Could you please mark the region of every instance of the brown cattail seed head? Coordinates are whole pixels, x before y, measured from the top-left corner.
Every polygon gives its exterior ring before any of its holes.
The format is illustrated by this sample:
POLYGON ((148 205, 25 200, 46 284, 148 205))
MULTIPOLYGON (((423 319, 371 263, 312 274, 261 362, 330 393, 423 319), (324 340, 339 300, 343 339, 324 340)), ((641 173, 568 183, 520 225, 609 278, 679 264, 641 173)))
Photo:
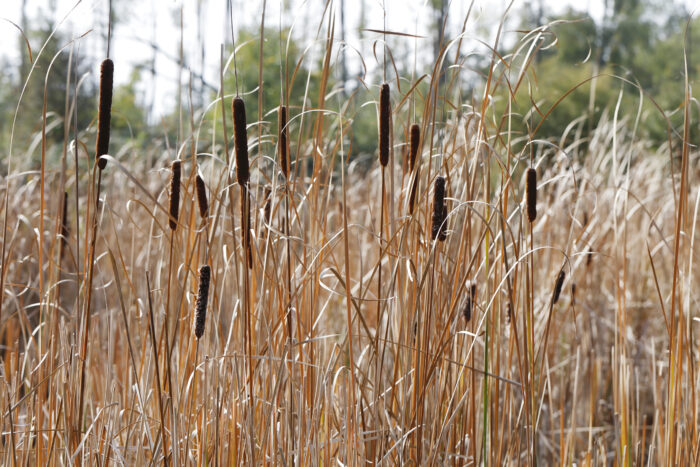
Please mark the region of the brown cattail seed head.
POLYGON ((562 289, 563 284, 565 279, 565 273, 563 269, 559 273, 556 280, 552 298, 552 304, 556 304, 558 302, 562 289))
POLYGON ((170 197, 169 214, 170 212, 169 225, 171 230, 176 230, 178 222, 179 214, 180 185, 181 177, 181 160, 174 160, 171 166, 170 193, 170 197))
POLYGON ((410 132, 410 147, 408 160, 409 162, 409 171, 413 171, 415 165, 419 147, 420 139, 420 126, 415 123, 411 125, 410 132))
POLYGON ((279 109, 278 120, 279 135, 278 140, 278 144, 281 170, 286 179, 289 175, 289 170, 288 149, 289 145, 288 140, 287 117, 287 108, 285 105, 281 105, 279 109))
POLYGON ((106 167, 106 160, 99 159, 103 155, 108 154, 109 147, 111 112, 113 88, 113 78, 114 66, 112 61, 108 58, 101 63, 98 116, 98 126, 96 148, 96 157, 99 169, 102 170, 106 167))
POLYGON ((211 270, 209 265, 203 265, 200 269, 199 285, 196 303, 195 328, 195 335, 198 340, 204 335, 209 290, 211 270))
POLYGON ((248 149, 245 105, 243 100, 239 97, 234 97, 233 102, 234 142, 237 169, 237 180, 240 186, 246 185, 249 180, 249 172, 248 149))
POLYGON ((526 173, 526 196, 527 214, 530 223, 534 222, 537 216, 537 211, 536 207, 537 201, 537 171, 533 168, 529 168, 526 173))
POLYGON ((204 219, 208 218, 208 202, 206 188, 205 184, 203 180, 198 173, 195 180, 196 182, 196 192, 198 205, 200 213, 200 216, 204 219))
POLYGON ((471 318, 472 299, 470 295, 468 295, 465 304, 463 311, 463 313, 466 323, 470 323, 469 322, 471 318))
POLYGON ((409 200, 409 213, 412 215, 414 211, 415 207, 415 202, 418 188, 419 178, 416 176, 413 181, 413 183, 411 189, 409 200))
POLYGON ((271 215, 271 208, 272 192, 270 187, 266 185, 265 190, 265 201, 263 211, 265 224, 269 226, 271 215))
POLYGON ((64 191, 64 195, 62 209, 61 235, 60 248, 60 253, 62 257, 63 255, 68 238, 69 234, 67 213, 68 209, 68 193, 64 191))
POLYGON ((435 179, 434 187, 433 210, 431 231, 433 240, 444 241, 446 238, 445 223, 447 212, 444 202, 445 194, 445 177, 439 176, 435 179))
POLYGON ((476 284, 472 283, 470 287, 465 306, 463 312, 465 319, 467 323, 470 321, 472 313, 472 308, 475 304, 476 288, 476 284))
POLYGON ((382 83, 380 91, 379 126, 379 154, 380 164, 384 167, 388 165, 389 160, 390 138, 390 122, 391 114, 390 91, 390 86, 386 83, 382 83))
POLYGON ((571 288, 571 301, 572 305, 575 305, 576 303, 576 283, 572 283, 571 288))

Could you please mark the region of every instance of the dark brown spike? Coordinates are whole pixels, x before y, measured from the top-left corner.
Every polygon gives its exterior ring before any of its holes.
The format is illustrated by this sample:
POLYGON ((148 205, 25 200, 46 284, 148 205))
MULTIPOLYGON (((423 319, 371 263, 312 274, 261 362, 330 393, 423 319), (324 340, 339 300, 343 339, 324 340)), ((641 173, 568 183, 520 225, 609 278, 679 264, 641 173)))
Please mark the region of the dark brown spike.
POLYGON ((99 158, 103 155, 108 154, 109 148, 110 132, 111 112, 113 88, 113 78, 114 66, 112 60, 108 58, 101 63, 99 96, 98 119, 98 125, 96 145, 96 158, 99 169, 103 170, 106 166, 107 161, 99 158))
POLYGON ((576 304, 576 283, 572 283, 571 288, 571 304, 574 305, 576 304))
POLYGON ((563 285, 565 278, 565 272, 562 268, 559 273, 556 280, 552 297, 552 304, 556 304, 559 300, 563 285))
POLYGON ((463 314, 466 322, 467 324, 471 320, 472 306, 472 298, 469 294, 466 299, 465 305, 463 309, 463 314))
POLYGON ((380 164, 384 167, 388 166, 390 147, 390 122, 391 114, 390 91, 390 86, 386 83, 382 83, 380 91, 379 127, 379 154, 380 164))
POLYGON ((470 321, 472 314, 472 309, 476 303, 476 283, 472 283, 469 288, 469 291, 463 311, 464 316, 467 323, 470 321))
POLYGON ((413 215, 415 207, 415 202, 418 189, 419 179, 417 175, 413 180, 409 200, 409 214, 413 215))
POLYGON ((211 271, 209 265, 204 265, 200 268, 199 275, 199 283, 198 292, 196 300, 195 329, 195 335, 198 340, 204 335, 208 300, 211 271))
POLYGON ((271 211, 272 191, 270 187, 266 185, 265 190, 265 201, 263 210, 264 218, 265 226, 269 226, 271 215, 271 211))
POLYGON ((69 235, 68 216, 67 217, 68 207, 68 193, 64 191, 64 196, 63 200, 61 217, 62 215, 61 228, 60 253, 60 256, 63 257, 68 239, 69 235))
POLYGON ((279 107, 278 124, 279 133, 278 140, 278 148, 280 160, 279 162, 281 167, 282 172, 285 178, 289 178, 289 158, 288 160, 289 150, 288 132, 287 123, 287 108, 284 104, 279 107))
POLYGON ((527 214, 530 223, 534 222, 537 216, 537 173, 535 168, 528 168, 526 175, 526 196, 527 214))
POLYGON ((200 215, 203 219, 207 219, 208 215, 208 201, 206 189, 206 186, 201 176, 198 173, 195 180, 196 182, 196 191, 197 199, 200 215))
POLYGON ((249 171, 248 148, 245 105, 243 99, 236 96, 233 100, 233 104, 234 142, 235 153, 237 168, 237 182, 242 186, 248 183, 250 176, 249 171))
POLYGON ((445 226, 445 221, 447 213, 446 207, 444 203, 445 193, 445 178, 441 176, 435 178, 434 187, 433 210, 431 231, 433 240, 445 241, 446 237, 445 226))
POLYGON ((170 191, 170 197, 169 212, 170 216, 169 221, 170 230, 176 230, 178 224, 179 214, 180 189, 181 173, 181 160, 176 160, 172 162, 171 168, 170 191))
POLYGON ((420 141, 420 126, 415 123, 411 125, 410 132, 410 148, 408 160, 409 164, 409 171, 412 172, 415 167, 420 141))

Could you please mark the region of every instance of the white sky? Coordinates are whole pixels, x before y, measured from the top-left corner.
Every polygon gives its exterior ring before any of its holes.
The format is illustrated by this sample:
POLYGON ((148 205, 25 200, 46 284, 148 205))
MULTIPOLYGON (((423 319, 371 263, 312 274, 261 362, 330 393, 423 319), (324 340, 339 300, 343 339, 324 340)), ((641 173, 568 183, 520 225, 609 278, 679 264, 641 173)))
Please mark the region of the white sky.
MULTIPOLYGON (((143 99, 153 103, 153 115, 163 114, 174 107, 177 84, 177 65, 170 57, 178 57, 180 37, 179 13, 182 6, 184 22, 183 38, 186 61, 195 73, 201 73, 200 61, 202 45, 199 39, 197 11, 198 3, 202 9, 201 35, 205 53, 204 78, 215 86, 218 82, 220 43, 231 40, 226 15, 226 0, 112 0, 120 21, 113 31, 111 56, 115 62, 115 84, 127 83, 134 65, 149 63, 154 53, 149 44, 155 42, 162 51, 156 58, 157 77, 154 84, 144 72, 143 99)), ((75 37, 92 30, 80 43, 81 59, 94 63, 95 75, 99 63, 106 54, 106 23, 108 0, 27 0, 27 17, 31 20, 42 14, 59 22, 66 18, 59 28, 75 37)), ((426 0, 385 0, 387 12, 387 29, 429 36, 430 18, 426 0)), ((292 7, 282 21, 283 26, 294 24, 296 38, 302 35, 301 44, 311 44, 318 25, 323 0, 285 0, 292 7)), ((505 0, 476 0, 470 23, 476 36, 488 41, 506 5, 505 0)), ((372 42, 378 35, 366 34, 369 39, 361 40, 358 31, 361 0, 346 0, 346 40, 349 46, 358 49, 371 68, 373 63, 372 42)), ((234 27, 258 27, 262 10, 262 0, 234 0, 234 27)), ((545 0, 545 18, 561 13, 567 5, 588 9, 593 17, 601 17, 604 0, 545 0)), ((18 48, 19 32, 6 20, 0 23, 0 55, 13 64, 19 61, 18 48)), ((366 0, 366 28, 383 29, 382 0, 366 0)), ((0 16, 20 25, 22 0, 0 0, 0 16)), ((452 0, 450 33, 459 30, 469 4, 468 0, 452 0)), ((268 0, 265 23, 277 27, 280 22, 280 0, 268 0)), ((432 41, 428 39, 419 44, 418 56, 432 57, 432 41)), ((413 50, 414 40, 406 38, 404 47, 413 50)), ((516 1, 515 8, 521 8, 527 0, 516 1)), ((32 44, 34 56, 41 44, 32 44)), ((688 6, 700 0, 684 0, 688 6)), ((335 35, 340 36, 339 24, 335 35)), ((354 54, 348 53, 349 61, 354 54)))

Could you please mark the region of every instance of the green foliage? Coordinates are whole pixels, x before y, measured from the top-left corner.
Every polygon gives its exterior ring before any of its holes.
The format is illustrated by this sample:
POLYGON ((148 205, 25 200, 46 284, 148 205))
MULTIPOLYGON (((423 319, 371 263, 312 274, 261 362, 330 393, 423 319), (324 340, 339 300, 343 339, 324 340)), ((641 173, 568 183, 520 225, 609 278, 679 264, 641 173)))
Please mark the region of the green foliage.
POLYGON ((141 79, 140 71, 136 68, 131 74, 129 82, 123 85, 115 87, 113 95, 111 130, 112 146, 123 141, 129 141, 139 146, 145 144, 149 131, 147 123, 146 112, 138 97, 137 87, 141 79))
MULTIPOLYGON (((523 134, 540 125, 536 137, 558 140, 572 121, 582 116, 582 135, 586 136, 600 119, 602 111, 614 111, 621 90, 620 114, 634 119, 639 109, 639 88, 644 94, 639 131, 641 135, 659 144, 667 140, 667 123, 653 101, 669 116, 672 125, 678 132, 683 122, 684 85, 683 38, 687 17, 671 6, 666 21, 656 18, 652 20, 650 0, 617 0, 602 24, 596 24, 589 15, 570 9, 560 19, 565 21, 552 26, 552 32, 557 38, 556 46, 541 52, 539 61, 529 70, 527 83, 517 91, 512 110, 517 116, 515 131, 523 134), (566 95, 546 119, 542 120, 555 102, 566 95), (591 93, 591 77, 597 76, 595 93, 591 93)), ((691 85, 697 78, 700 60, 700 47, 696 47, 689 56, 691 85)), ((506 110, 507 95, 503 89, 498 96, 497 109, 506 110)), ((700 30, 700 20, 694 20, 695 31, 700 30)))
MULTIPOLYGON (((32 139, 41 130, 44 95, 46 99, 47 127, 57 119, 63 121, 66 109, 66 87, 71 57, 70 37, 66 34, 58 31, 49 39, 53 27, 51 23, 44 23, 38 28, 29 31, 28 35, 36 54, 42 45, 47 43, 40 56, 34 55, 35 62, 33 71, 30 76, 22 76, 20 68, 20 79, 15 82, 13 87, 19 91, 14 97, 13 107, 17 103, 17 99, 26 80, 26 86, 17 117, 14 139, 18 148, 29 147, 32 139)), ((77 123, 77 129, 82 130, 88 127, 95 116, 96 110, 96 85, 89 80, 84 80, 78 89, 77 102, 77 123)), ((88 70, 88 63, 73 52, 68 99, 74 99, 75 68, 77 60, 77 75, 79 80, 88 70)), ((52 130, 47 132, 47 139, 51 142, 62 142, 64 137, 63 124, 51 126, 52 130)), ((21 54, 27 53, 23 40, 19 45, 21 54)))
MULTIPOLYGON (((246 116, 249 127, 249 139, 257 137, 258 125, 263 125, 263 134, 270 132, 277 134, 277 109, 282 102, 282 95, 285 91, 288 96, 286 101, 289 108, 289 129, 292 134, 299 130, 298 116, 303 107, 308 111, 318 104, 322 63, 311 63, 309 56, 302 51, 293 39, 287 44, 288 29, 283 29, 281 37, 278 29, 270 28, 264 31, 262 66, 262 121, 258 123, 259 73, 259 55, 260 49, 259 30, 243 30, 237 35, 235 65, 232 61, 224 77, 225 108, 227 125, 230 134, 232 127, 232 99, 238 92, 243 98, 246 105, 246 116), (282 82, 287 83, 283 88, 282 82)), ((207 124, 213 123, 216 127, 217 143, 222 144, 222 131, 220 113, 220 104, 208 107, 212 117, 214 111, 218 115, 215 123, 209 118, 207 124)), ((267 138, 260 148, 270 155, 274 148, 267 138)), ((296 152, 294 145, 296 138, 291 138, 292 154, 296 152)), ((225 56, 230 57, 233 50, 229 50, 225 56)), ((209 125, 208 131, 213 131, 214 127, 209 125)), ((212 94, 211 101, 218 97, 212 94)), ((307 124, 306 132, 311 130, 307 124)), ((252 151, 257 154, 257 148, 252 151)), ((327 89, 331 89, 330 82, 327 89)))

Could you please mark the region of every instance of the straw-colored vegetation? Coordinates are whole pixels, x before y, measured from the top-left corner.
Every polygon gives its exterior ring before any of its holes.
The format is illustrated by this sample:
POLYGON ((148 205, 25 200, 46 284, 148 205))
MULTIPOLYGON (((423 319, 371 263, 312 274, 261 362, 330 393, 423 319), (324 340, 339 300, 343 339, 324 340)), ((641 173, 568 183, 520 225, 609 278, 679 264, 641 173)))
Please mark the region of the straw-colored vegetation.
MULTIPOLYGON (((684 96, 680 126, 668 121, 666 142, 651 144, 637 133, 642 112, 625 114, 613 102, 597 102, 606 110, 577 119, 559 139, 544 138, 538 133, 567 95, 550 96, 548 104, 520 99, 537 85, 533 57, 555 39, 548 27, 500 34, 489 47, 464 35, 445 41, 430 73, 397 75, 384 44, 418 42, 416 38, 376 32, 380 73, 366 83, 376 117, 368 123, 361 104, 337 88, 335 10, 328 5, 317 32, 322 51, 319 66, 280 64, 287 91, 315 75, 300 102, 284 92, 278 107, 263 110, 261 94, 230 86, 236 60, 223 55, 220 91, 202 111, 192 112, 182 100, 183 124, 176 140, 139 146, 109 136, 109 106, 75 109, 67 95, 65 139, 54 143, 39 135, 40 162, 25 170, 22 140, 3 153, 2 206, 1 391, 3 465, 187 465, 570 465, 697 465, 700 460, 696 238, 700 192, 696 184, 698 153, 691 138, 692 97, 689 82, 668 83, 684 96), (448 65, 468 53, 478 54, 487 63, 481 88, 468 96, 460 86, 469 69, 448 65), (353 132, 371 125, 378 136, 372 160, 354 157, 353 132), (89 128, 71 127, 75 111, 95 115, 89 128), (511 53, 499 48, 504 34, 517 41, 511 53)), ((645 95, 618 78, 619 93, 651 105, 645 95)), ((590 99, 596 101, 595 82, 583 84, 590 99)), ((265 46, 257 40, 241 45, 241 50, 265 46)), ((279 94, 281 90, 264 86, 262 93, 279 94)), ((652 103, 655 118, 666 118, 652 103)))

